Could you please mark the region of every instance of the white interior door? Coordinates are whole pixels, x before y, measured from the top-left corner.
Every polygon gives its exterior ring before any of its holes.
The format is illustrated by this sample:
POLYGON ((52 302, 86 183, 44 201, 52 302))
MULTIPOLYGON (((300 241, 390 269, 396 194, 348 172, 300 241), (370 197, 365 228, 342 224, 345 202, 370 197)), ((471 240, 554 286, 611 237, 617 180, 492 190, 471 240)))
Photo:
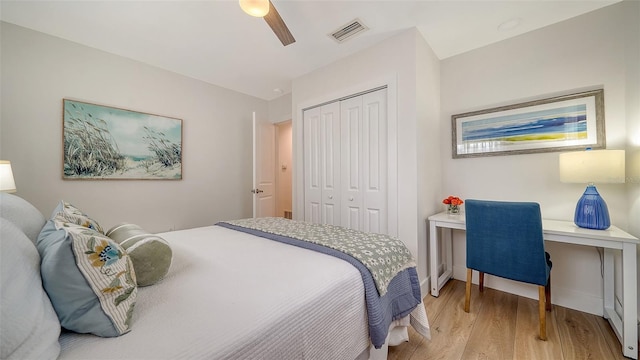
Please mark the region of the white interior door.
POLYGON ((340 225, 340 121, 339 102, 329 104, 304 111, 303 117, 305 166, 305 220, 315 223, 340 225))
POLYGON ((389 173, 388 158, 387 89, 381 89, 371 92, 309 109, 303 112, 304 191, 304 219, 313 223, 332 224, 363 231, 379 233, 388 233, 389 226, 388 193, 389 173))
POLYGON ((341 181, 342 185, 341 192, 342 201, 341 212, 341 225, 344 227, 357 230, 362 230, 363 217, 362 204, 362 167, 361 163, 362 157, 362 97, 358 96, 341 102, 341 159, 340 163, 341 167, 341 181))
POLYGON ((362 178, 362 190, 364 195, 362 200, 363 222, 361 230, 369 232, 386 234, 388 230, 388 214, 387 197, 388 187, 387 183, 388 169, 387 121, 386 94, 387 89, 383 89, 362 96, 363 111, 362 122, 362 156, 361 160, 362 178))
POLYGON ((320 131, 322 144, 322 157, 321 162, 322 182, 322 224, 340 225, 341 218, 340 213, 341 196, 340 189, 340 109, 338 101, 321 107, 321 127, 320 131))
POLYGON ((348 228, 369 232, 380 233, 388 233, 387 220, 387 125, 386 88, 356 97, 341 101, 341 166, 342 204, 341 208, 342 216, 341 225, 348 228))
POLYGON ((275 158, 275 127, 273 124, 257 119, 255 111, 253 114, 253 186, 252 191, 254 199, 253 204, 253 217, 271 217, 275 216, 275 169, 276 165, 275 158))
POLYGON ((321 162, 322 155, 320 129, 320 107, 315 108, 304 111, 303 115, 304 157, 304 219, 307 221, 318 224, 322 223, 321 218, 322 187, 321 182, 322 175, 321 168, 321 162))
POLYGON ((316 223, 340 225, 340 118, 339 103, 335 102, 323 106, 305 110, 303 116, 305 176, 305 220, 316 223))

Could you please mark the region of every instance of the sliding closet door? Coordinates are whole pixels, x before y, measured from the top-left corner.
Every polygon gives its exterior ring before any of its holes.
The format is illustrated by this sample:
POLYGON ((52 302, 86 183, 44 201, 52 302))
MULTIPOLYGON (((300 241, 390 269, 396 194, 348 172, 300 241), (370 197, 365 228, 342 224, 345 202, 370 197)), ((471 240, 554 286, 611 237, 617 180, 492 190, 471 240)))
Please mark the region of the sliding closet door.
POLYGON ((362 176, 361 172, 362 112, 362 99, 360 96, 341 101, 341 178, 342 188, 341 195, 344 200, 341 208, 342 218, 341 225, 345 227, 358 230, 362 229, 363 218, 362 209, 362 176))
POLYGON ((321 218, 320 214, 321 208, 321 156, 322 156, 320 146, 321 142, 320 127, 320 107, 304 111, 303 117, 303 128, 304 132, 303 136, 304 146, 304 183, 305 195, 304 220, 315 223, 321 223, 321 218))
POLYGON ((342 217, 341 226, 369 232, 387 233, 387 128, 386 89, 367 94, 342 101, 340 114, 341 124, 341 166, 342 202, 341 211, 342 217))
POLYGON ((321 107, 321 137, 323 142, 322 147, 323 152, 322 161, 322 223, 327 224, 336 225, 340 224, 340 205, 341 200, 340 187, 340 131, 340 108, 339 103, 335 102, 321 107))
POLYGON ((333 224, 340 225, 340 173, 340 119, 339 104, 338 102, 311 109, 305 111, 303 117, 304 141, 304 157, 305 165, 304 169, 305 185, 305 220, 315 223, 333 224))
POLYGON ((386 89, 362 95, 363 108, 362 127, 362 177, 363 183, 362 188, 364 193, 363 198, 363 225, 362 230, 377 233, 387 233, 388 229, 387 182, 388 177, 387 126, 386 89))

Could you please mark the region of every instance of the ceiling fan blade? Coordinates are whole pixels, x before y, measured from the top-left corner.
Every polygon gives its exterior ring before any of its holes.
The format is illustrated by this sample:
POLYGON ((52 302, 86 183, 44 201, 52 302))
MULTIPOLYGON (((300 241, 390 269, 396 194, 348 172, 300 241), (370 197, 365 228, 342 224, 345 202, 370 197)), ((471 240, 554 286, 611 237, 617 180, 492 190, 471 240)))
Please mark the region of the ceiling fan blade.
POLYGON ((295 42, 295 39, 289 30, 278 12, 275 8, 271 1, 269 1, 270 7, 268 14, 264 16, 264 19, 284 46, 288 45, 295 42))

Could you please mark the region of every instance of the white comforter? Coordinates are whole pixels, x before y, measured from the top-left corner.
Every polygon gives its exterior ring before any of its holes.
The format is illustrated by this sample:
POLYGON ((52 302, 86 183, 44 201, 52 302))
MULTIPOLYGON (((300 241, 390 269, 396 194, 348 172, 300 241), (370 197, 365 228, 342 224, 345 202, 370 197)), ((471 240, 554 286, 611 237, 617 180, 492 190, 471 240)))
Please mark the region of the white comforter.
POLYGON ((63 334, 60 339, 62 350, 60 359, 179 359, 354 359, 369 347, 368 332, 363 286, 359 271, 345 261, 312 251, 268 240, 216 226, 159 234, 171 244, 174 254, 172 266, 166 278, 159 283, 139 290, 131 332, 117 338, 100 338, 95 336, 69 333, 63 334))

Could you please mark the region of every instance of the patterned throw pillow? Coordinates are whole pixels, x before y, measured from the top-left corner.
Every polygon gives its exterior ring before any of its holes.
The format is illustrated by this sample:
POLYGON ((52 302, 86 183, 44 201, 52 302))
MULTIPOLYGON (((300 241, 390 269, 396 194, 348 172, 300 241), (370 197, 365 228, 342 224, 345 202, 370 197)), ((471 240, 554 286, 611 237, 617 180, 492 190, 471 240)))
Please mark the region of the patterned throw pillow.
POLYGON ((131 319, 137 293, 136 278, 131 260, 124 249, 108 237, 92 229, 63 221, 54 211, 54 218, 49 220, 38 237, 37 246, 41 256, 41 270, 44 287, 49 296, 63 328, 80 333, 90 333, 105 337, 115 337, 130 331, 131 319))
POLYGON ((104 234, 104 230, 99 223, 71 204, 65 201, 61 201, 56 208, 53 213, 55 217, 61 221, 79 225, 88 228, 92 229, 100 233, 104 234))
POLYGON ((149 233, 137 225, 124 223, 112 228, 105 234, 122 246, 127 252, 131 258, 136 275, 138 286, 146 286, 151 285, 161 280, 168 273, 172 260, 172 250, 168 243, 160 237, 149 233))

